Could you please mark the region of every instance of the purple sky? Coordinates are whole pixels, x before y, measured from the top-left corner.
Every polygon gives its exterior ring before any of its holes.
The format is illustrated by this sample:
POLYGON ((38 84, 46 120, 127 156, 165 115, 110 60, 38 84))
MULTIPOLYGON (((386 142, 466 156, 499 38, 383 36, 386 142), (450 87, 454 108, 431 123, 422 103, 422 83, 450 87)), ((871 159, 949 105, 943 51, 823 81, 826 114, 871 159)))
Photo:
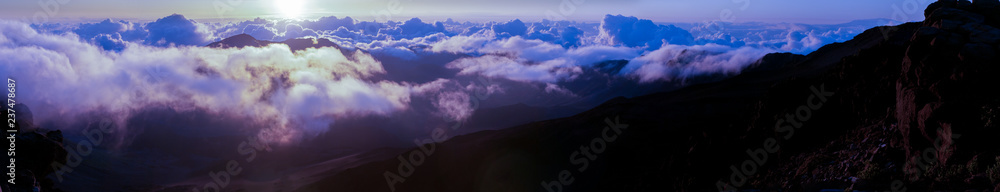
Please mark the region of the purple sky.
POLYGON ((380 19, 403 20, 414 17, 436 20, 451 18, 461 21, 507 20, 515 18, 530 20, 553 18, 584 21, 598 21, 606 14, 620 14, 650 19, 656 22, 699 22, 717 20, 740 22, 762 21, 766 22, 823 23, 839 23, 862 19, 886 18, 904 21, 922 20, 923 8, 933 0, 905 0, 883 1, 859 0, 824 1, 778 0, 618 0, 520 0, 498 1, 470 0, 466 1, 446 0, 383 0, 361 1, 335 0, 180 0, 167 1, 133 0, 17 0, 4 2, 0 12, 0 18, 45 21, 57 21, 69 19, 97 19, 110 18, 133 19, 156 19, 175 13, 181 14, 193 19, 212 19, 223 18, 242 19, 258 17, 313 19, 322 16, 349 16, 363 20, 380 19))

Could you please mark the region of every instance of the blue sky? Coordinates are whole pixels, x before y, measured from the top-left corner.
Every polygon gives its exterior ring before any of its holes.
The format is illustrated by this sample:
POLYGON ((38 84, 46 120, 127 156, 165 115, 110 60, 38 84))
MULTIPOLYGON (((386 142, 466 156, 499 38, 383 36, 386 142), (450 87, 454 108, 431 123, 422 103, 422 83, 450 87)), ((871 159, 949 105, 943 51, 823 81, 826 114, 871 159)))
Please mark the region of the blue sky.
POLYGON ((414 17, 435 20, 453 18, 460 21, 507 20, 515 18, 527 20, 539 20, 556 15, 560 18, 582 21, 598 21, 606 14, 620 14, 649 19, 658 22, 698 22, 725 19, 737 22, 785 22, 823 24, 838 23, 862 19, 885 18, 910 21, 921 20, 923 8, 933 0, 910 0, 882 1, 860 0, 823 1, 781 0, 622 0, 618 1, 602 0, 519 0, 497 1, 475 0, 462 1, 448 0, 381 0, 359 1, 337 0, 282 0, 278 1, 262 0, 184 0, 164 1, 130 0, 10 0, 5 2, 0 14, 0 18, 15 19, 49 18, 54 21, 66 19, 100 19, 107 18, 130 19, 156 19, 175 13, 181 14, 193 19, 276 17, 310 19, 322 16, 350 16, 361 20, 382 19, 403 20, 414 17))

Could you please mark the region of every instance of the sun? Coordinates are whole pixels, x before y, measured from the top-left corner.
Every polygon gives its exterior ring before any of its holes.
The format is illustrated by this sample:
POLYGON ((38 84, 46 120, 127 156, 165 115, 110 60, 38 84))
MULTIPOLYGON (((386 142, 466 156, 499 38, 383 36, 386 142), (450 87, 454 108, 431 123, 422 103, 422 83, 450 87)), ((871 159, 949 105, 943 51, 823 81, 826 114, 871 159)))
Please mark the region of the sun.
POLYGON ((278 16, 290 19, 295 19, 301 17, 303 14, 305 4, 305 0, 274 0, 274 6, 278 15, 278 16))

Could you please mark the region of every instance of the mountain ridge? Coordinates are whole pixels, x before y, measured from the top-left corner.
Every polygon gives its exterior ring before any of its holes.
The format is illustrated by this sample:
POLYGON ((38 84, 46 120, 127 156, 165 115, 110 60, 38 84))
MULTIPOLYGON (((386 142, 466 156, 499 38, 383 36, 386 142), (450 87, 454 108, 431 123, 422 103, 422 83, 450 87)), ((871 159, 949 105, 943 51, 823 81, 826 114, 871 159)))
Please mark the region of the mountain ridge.
MULTIPOLYGON (((957 72, 982 80, 980 88, 997 80, 983 75, 998 71, 986 63, 996 64, 988 51, 974 52, 970 50, 955 54, 917 51, 941 45, 951 34, 925 33, 941 26, 941 20, 929 20, 893 26, 872 28, 846 42, 828 45, 806 56, 783 53, 770 54, 738 76, 722 81, 689 86, 675 91, 651 94, 632 98, 615 98, 587 111, 569 117, 536 122, 497 131, 485 131, 456 137, 438 145, 438 151, 424 161, 405 182, 393 184, 381 176, 384 171, 395 171, 398 160, 379 161, 354 168, 299 189, 305 191, 340 189, 351 191, 389 191, 389 184, 402 191, 473 191, 479 189, 504 189, 516 191, 544 191, 544 183, 557 179, 562 168, 575 166, 564 159, 574 150, 600 134, 604 119, 617 117, 630 128, 583 172, 571 172, 576 182, 563 186, 562 191, 693 191, 716 190, 736 183, 728 182, 732 172, 729 168, 751 158, 745 152, 764 141, 786 134, 774 130, 775 122, 807 102, 812 88, 830 90, 836 94, 797 131, 792 139, 779 141, 782 151, 771 156, 777 163, 764 163, 737 188, 744 189, 819 191, 825 189, 850 190, 892 190, 898 182, 911 189, 959 189, 1000 190, 1000 185, 989 184, 1000 172, 990 171, 1000 166, 992 157, 1000 158, 985 135, 997 135, 997 124, 986 124, 980 129, 946 127, 940 134, 929 128, 916 131, 900 124, 921 124, 929 119, 921 115, 910 116, 909 108, 899 108, 913 101, 907 96, 898 94, 903 85, 927 90, 927 84, 913 84, 901 75, 947 65, 943 62, 912 57, 946 57, 957 63, 966 63, 984 68, 953 68, 957 72), (952 131, 983 136, 950 140, 952 153, 939 157, 934 169, 923 170, 928 173, 914 175, 914 159, 920 156, 918 151, 930 145, 933 137, 947 137, 952 131), (509 170, 486 174, 481 170, 509 170), (912 66, 918 60, 925 66, 912 66)), ((947 16, 949 9, 970 9, 969 14, 995 15, 996 6, 981 1, 973 4, 967 1, 940 1, 928 7, 928 18, 969 16, 960 14, 947 16)), ((981 96, 968 101, 946 100, 934 105, 972 105, 997 106, 981 96)), ((946 111, 996 121, 996 114, 951 109, 946 111)), ((962 89, 945 95, 964 95, 978 91, 962 89)), ((935 114, 939 107, 916 110, 921 114, 935 114)), ((973 26, 965 32, 955 31, 962 37, 973 33, 973 26)), ((996 34, 990 28, 978 27, 987 34, 996 34)), ((929 120, 941 121, 953 114, 929 120)), ((953 121, 967 124, 981 121, 953 121)), ((983 19, 988 24, 998 21, 983 19)))
POLYGON ((262 47, 274 44, 284 44, 288 46, 292 52, 303 50, 310 48, 333 47, 343 51, 340 46, 325 38, 302 38, 290 39, 278 42, 263 40, 259 40, 250 35, 244 33, 236 35, 205 45, 205 47, 220 48, 233 48, 256 47, 262 47))

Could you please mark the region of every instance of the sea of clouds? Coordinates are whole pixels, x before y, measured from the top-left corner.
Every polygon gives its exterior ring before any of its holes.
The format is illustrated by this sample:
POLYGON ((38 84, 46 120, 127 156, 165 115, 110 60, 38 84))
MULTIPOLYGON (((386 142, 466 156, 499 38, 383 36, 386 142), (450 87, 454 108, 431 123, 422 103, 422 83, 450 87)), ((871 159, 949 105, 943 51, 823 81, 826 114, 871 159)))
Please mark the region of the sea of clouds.
MULTIPOLYGON (((0 73, 17 79, 20 102, 33 108, 35 120, 52 127, 64 128, 82 115, 96 112, 114 114, 118 125, 126 125, 131 116, 151 106, 165 107, 177 111, 196 110, 208 113, 244 117, 264 126, 255 130, 268 133, 272 142, 287 143, 324 132, 339 119, 364 116, 390 116, 401 113, 416 113, 459 122, 472 116, 475 106, 468 104, 472 93, 483 92, 497 96, 493 107, 521 103, 552 107, 552 100, 587 100, 590 107, 615 96, 637 96, 606 93, 595 99, 593 88, 578 86, 583 82, 598 82, 610 86, 612 80, 648 85, 683 82, 689 78, 708 75, 735 75, 769 52, 809 53, 826 44, 845 41, 869 28, 887 24, 889 20, 869 20, 829 25, 712 22, 665 24, 629 16, 607 15, 598 23, 559 21, 524 22, 520 20, 478 23, 448 20, 431 22, 415 18, 404 21, 377 22, 325 16, 316 20, 287 20, 257 19, 226 23, 201 23, 176 14, 148 22, 137 22, 111 19, 90 23, 67 23, 31 24, 0 20, 0 73), (297 38, 328 38, 339 46, 292 51, 285 45, 221 49, 204 46, 237 34, 248 34, 259 40, 280 41, 297 38), (607 71, 606 61, 624 61, 623 65, 607 71), (486 85, 475 82, 480 76, 500 83, 486 85)), ((136 131, 122 128, 121 132, 136 131)))

